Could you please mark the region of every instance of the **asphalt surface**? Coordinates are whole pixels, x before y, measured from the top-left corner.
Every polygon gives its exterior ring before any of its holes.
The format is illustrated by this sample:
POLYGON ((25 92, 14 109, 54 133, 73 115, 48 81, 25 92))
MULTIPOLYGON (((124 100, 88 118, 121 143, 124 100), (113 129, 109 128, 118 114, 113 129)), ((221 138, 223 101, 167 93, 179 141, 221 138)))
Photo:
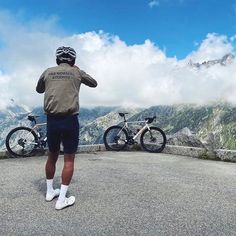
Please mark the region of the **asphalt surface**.
MULTIPOLYGON (((75 205, 60 211, 55 210, 55 200, 51 202, 45 202, 45 186, 44 167, 46 157, 37 157, 0 160, 0 235, 142 235, 236 235, 236 163, 231 163, 202 160, 187 157, 162 154, 154 154, 142 152, 97 152, 99 153, 77 155, 75 173, 68 192, 76 197, 75 205)), ((55 188, 60 186, 60 173, 63 163, 63 158, 59 158, 55 179, 55 188)))

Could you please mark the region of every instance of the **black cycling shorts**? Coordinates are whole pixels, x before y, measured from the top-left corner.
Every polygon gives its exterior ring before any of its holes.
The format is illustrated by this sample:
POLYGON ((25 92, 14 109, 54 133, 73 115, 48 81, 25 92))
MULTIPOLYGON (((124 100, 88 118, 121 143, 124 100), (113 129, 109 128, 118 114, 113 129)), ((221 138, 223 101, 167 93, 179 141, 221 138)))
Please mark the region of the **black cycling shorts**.
POLYGON ((77 114, 75 115, 59 116, 47 115, 47 135, 48 147, 50 152, 56 152, 60 151, 60 145, 62 142, 64 149, 64 153, 67 154, 72 154, 76 152, 78 147, 79 141, 79 125, 78 116, 77 114))

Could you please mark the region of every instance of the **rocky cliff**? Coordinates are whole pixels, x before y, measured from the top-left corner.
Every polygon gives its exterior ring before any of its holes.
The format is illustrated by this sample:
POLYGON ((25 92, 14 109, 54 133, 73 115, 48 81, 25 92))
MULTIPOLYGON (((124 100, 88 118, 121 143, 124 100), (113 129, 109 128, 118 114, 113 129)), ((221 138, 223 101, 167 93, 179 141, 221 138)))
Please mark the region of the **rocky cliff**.
MULTIPOLYGON (((145 117, 156 115, 157 117, 156 121, 152 124, 161 128, 165 131, 169 138, 173 137, 171 142, 174 142, 179 145, 185 145, 188 143, 187 136, 193 136, 189 139, 195 138, 190 142, 200 145, 197 140, 201 141, 202 143, 213 142, 216 148, 236 149, 236 106, 225 103, 220 104, 202 105, 202 106, 190 104, 186 105, 160 106, 155 106, 144 109, 139 108, 137 109, 133 108, 109 107, 81 108, 80 113, 80 144, 95 144, 104 142, 102 139, 105 129, 112 125, 119 124, 123 120, 118 114, 118 112, 126 111, 130 113, 127 117, 129 121, 144 120, 145 117), (190 131, 192 135, 184 134, 177 141, 176 139, 177 135, 174 136, 172 135, 185 128, 185 129, 190 131)), ((25 125, 29 126, 30 122, 26 119, 28 111, 21 107, 19 111, 14 110, 13 108, 0 112, 0 120, 1 124, 0 139, 1 148, 4 148, 5 137, 12 128, 21 125, 25 125)), ((36 108, 30 113, 40 115, 39 121, 45 121, 45 117, 43 114, 42 108, 36 108)), ((134 125, 134 129, 138 128, 134 125)))

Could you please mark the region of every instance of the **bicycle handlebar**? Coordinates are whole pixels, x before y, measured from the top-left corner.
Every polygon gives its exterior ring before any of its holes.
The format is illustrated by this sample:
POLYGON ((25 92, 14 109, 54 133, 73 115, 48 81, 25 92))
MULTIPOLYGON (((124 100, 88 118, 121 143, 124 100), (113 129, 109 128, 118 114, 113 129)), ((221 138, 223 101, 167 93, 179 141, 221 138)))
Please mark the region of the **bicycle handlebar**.
POLYGON ((40 116, 36 116, 29 115, 28 118, 28 120, 34 123, 34 124, 38 123, 36 121, 36 119, 38 117, 40 116))
MULTIPOLYGON (((156 120, 156 116, 152 116, 154 117, 150 117, 144 118, 145 122, 150 124, 151 123, 155 120, 156 120)), ((126 122, 126 118, 125 115, 129 113, 118 113, 120 116, 124 118, 124 122, 126 122)))
POLYGON ((152 123, 156 118, 156 116, 151 117, 145 118, 145 121, 148 123, 152 123))

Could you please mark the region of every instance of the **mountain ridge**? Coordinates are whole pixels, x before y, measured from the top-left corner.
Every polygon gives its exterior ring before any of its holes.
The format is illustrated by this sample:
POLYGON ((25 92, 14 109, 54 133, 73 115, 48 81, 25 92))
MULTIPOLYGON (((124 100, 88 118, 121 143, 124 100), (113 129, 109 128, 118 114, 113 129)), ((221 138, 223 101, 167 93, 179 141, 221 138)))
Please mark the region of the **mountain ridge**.
MULTIPOLYGON (((209 136, 213 136, 216 148, 236 149, 236 106, 231 104, 221 102, 223 103, 218 103, 202 105, 193 104, 161 105, 145 108, 107 107, 81 108, 79 117, 80 121, 80 144, 92 144, 103 143, 102 137, 104 132, 109 126, 121 123, 124 120, 118 114, 118 112, 129 112, 127 119, 130 121, 139 121, 144 120, 145 117, 156 115, 158 119, 151 125, 157 126, 164 130, 167 135, 172 135, 186 127, 204 143, 209 139, 209 136)), ((28 112, 22 108, 17 112, 0 111, 0 119, 2 128, 0 132, 0 143, 1 149, 3 149, 6 136, 9 131, 17 126, 30 126, 30 123, 27 119, 28 112)), ((33 115, 40 115, 39 122, 45 122, 46 116, 44 115, 42 107, 37 107, 32 110, 33 115)), ((134 125, 135 130, 137 126, 134 125)))
POLYGON ((189 60, 188 65, 194 68, 195 68, 199 69, 203 67, 208 68, 214 65, 218 64, 222 66, 226 66, 233 63, 233 62, 235 58, 233 54, 230 53, 225 55, 220 59, 218 59, 205 61, 201 63, 197 62, 198 63, 193 63, 191 59, 189 60))

